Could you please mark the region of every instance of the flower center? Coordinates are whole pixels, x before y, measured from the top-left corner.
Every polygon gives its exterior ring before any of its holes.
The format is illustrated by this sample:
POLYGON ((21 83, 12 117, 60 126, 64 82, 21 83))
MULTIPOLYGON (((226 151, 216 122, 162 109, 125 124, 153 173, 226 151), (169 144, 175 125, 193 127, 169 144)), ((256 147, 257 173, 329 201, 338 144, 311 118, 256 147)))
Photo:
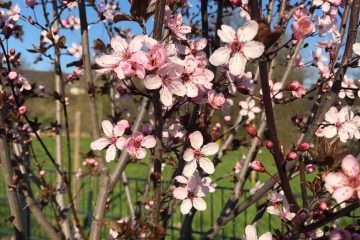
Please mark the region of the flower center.
POLYGON ((108 138, 108 139, 110 143, 110 144, 114 145, 112 144, 116 144, 117 138, 116 136, 112 136, 108 138))
POLYGON ((203 156, 202 155, 202 154, 200 150, 195 150, 194 152, 194 156, 197 160, 198 159, 203 156))
POLYGON ((194 192, 190 191, 188 193, 188 198, 191 199, 195 198, 195 196, 194 192))
POLYGON ((242 52, 243 48, 243 45, 240 41, 236 40, 231 44, 231 45, 230 47, 232 51, 233 52, 237 52, 235 53, 239 52, 242 52))

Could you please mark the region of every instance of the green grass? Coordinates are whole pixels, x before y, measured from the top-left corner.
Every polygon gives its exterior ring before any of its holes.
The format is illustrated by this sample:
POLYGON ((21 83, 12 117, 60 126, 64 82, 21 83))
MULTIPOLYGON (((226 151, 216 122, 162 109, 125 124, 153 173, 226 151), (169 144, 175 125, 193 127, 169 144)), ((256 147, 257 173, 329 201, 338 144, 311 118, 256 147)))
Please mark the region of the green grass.
MULTIPOLYGON (((218 190, 213 193, 208 195, 205 199, 208 205, 208 209, 204 212, 196 214, 193 223, 193 230, 202 232, 208 230, 219 214, 232 191, 234 185, 232 175, 217 182, 217 186, 222 186, 228 188, 228 190, 218 190)), ((84 183, 79 193, 74 193, 78 196, 80 217, 82 222, 87 222, 87 231, 89 231, 89 225, 91 217, 91 210, 96 200, 96 194, 99 187, 98 178, 83 177, 80 184, 84 183)), ((123 186, 118 183, 110 197, 110 207, 106 217, 109 219, 117 219, 127 216, 128 212, 126 199, 123 193, 123 186)), ((254 217, 256 212, 256 206, 254 205, 241 214, 233 221, 226 226, 222 232, 225 235, 232 236, 235 231, 236 237, 241 237, 246 224, 250 223, 254 217)), ((240 160, 246 149, 240 149, 240 150, 228 152, 221 162, 212 176, 212 180, 217 179, 231 172, 236 161, 240 160)), ((143 179, 147 177, 147 166, 149 159, 142 160, 137 163, 131 163, 127 166, 126 171, 128 178, 141 178, 143 179)), ((270 217, 266 212, 265 215, 258 223, 260 233, 268 231, 270 225, 274 228, 281 228, 281 222, 278 217, 274 216, 270 217)), ((129 185, 133 204, 136 205, 142 198, 143 182, 137 182, 132 180, 129 185)), ((272 157, 268 151, 265 150, 258 155, 257 159, 261 160, 270 173, 276 173, 276 169, 273 163, 272 157)), ((45 160, 43 168, 47 169, 54 169, 47 157, 44 151, 35 139, 33 144, 38 160, 45 160)), ((2 204, 0 208, 1 219, 0 226, 0 234, 5 231, 11 232, 11 228, 10 224, 3 221, 9 214, 9 210, 6 204, 2 204)), ((179 212, 179 207, 169 223, 169 224, 180 229, 183 217, 179 212)), ((32 235, 47 238, 32 218, 32 235)), ((81 145, 81 153, 89 152, 90 138, 82 138, 81 145)), ((52 137, 45 137, 45 143, 52 153, 55 151, 55 139, 52 137)), ((291 183, 295 195, 300 196, 299 179, 297 176, 291 183)), ((169 181, 173 170, 168 164, 163 173, 163 180, 169 181)), ((55 183, 55 171, 48 171, 45 177, 47 182, 55 183)), ((52 215, 52 207, 47 205, 44 209, 44 213, 50 220, 52 215)), ((270 177, 265 174, 258 174, 257 180, 264 182, 268 181, 270 177)), ((1 180, 0 186, 1 200, 6 202, 3 183, 1 180)), ((103 239, 108 239, 109 226, 105 226, 103 232, 103 239)), ((254 184, 248 180, 245 185, 245 189, 251 189, 254 184)), ((34 190, 35 199, 41 198, 40 191, 34 190)), ((240 201, 241 202, 249 197, 249 193, 245 193, 242 197, 240 201)), ((115 166, 116 162, 111 162, 108 167, 111 169, 115 166)), ((174 232, 174 237, 178 236, 178 232, 174 232)), ((65 160, 66 153, 64 149, 63 155, 65 160)), ((31 159, 31 164, 35 164, 34 159, 31 159)), ((52 217, 52 224, 56 224, 52 217)), ((264 203, 263 199, 258 203, 264 203)), ((168 188, 163 191, 170 191, 168 188)), ((177 206, 181 203, 178 200, 177 206)), ((34 185, 32 189, 37 189, 34 185)), ((349 222, 347 220, 344 224, 349 222)))

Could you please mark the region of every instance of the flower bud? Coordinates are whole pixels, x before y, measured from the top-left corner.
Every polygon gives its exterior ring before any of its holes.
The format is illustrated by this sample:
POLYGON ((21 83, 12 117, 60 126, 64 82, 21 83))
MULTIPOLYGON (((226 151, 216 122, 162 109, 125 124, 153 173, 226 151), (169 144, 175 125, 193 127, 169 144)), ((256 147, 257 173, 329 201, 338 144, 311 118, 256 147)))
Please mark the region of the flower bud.
POLYGON ((309 150, 310 146, 310 144, 306 142, 305 142, 301 144, 297 147, 298 152, 299 151, 300 151, 304 152, 309 150))
POLYGON ((260 172, 266 172, 266 168, 264 167, 260 161, 256 160, 252 161, 250 164, 250 168, 253 170, 260 172))
POLYGON ((26 110, 26 106, 20 106, 18 109, 18 110, 21 115, 25 114, 27 109, 26 110))
POLYGON ((274 145, 272 141, 268 140, 265 142, 266 149, 267 147, 270 151, 272 149, 274 145))
POLYGON ((254 127, 250 126, 246 128, 247 133, 252 137, 256 137, 257 135, 257 131, 254 127))
POLYGON ((292 161, 297 159, 298 155, 296 152, 292 151, 291 151, 287 154, 286 158, 287 160, 292 161))
POLYGON ((298 89, 300 85, 301 84, 297 81, 295 80, 293 81, 287 85, 286 90, 290 91, 294 91, 298 89))
POLYGON ((16 51, 15 49, 10 49, 10 55, 15 55, 16 51))
POLYGON ((307 163, 306 168, 307 173, 312 173, 315 169, 315 165, 313 164, 308 164, 307 163))
POLYGON ((319 205, 319 209, 323 211, 327 210, 328 208, 328 206, 326 202, 320 202, 319 205))
POLYGON ((301 210, 298 214, 298 218, 301 223, 304 223, 308 218, 308 214, 305 210, 301 210))
POLYGON ((11 71, 8 75, 8 79, 11 80, 15 80, 17 77, 17 73, 13 71, 11 71))

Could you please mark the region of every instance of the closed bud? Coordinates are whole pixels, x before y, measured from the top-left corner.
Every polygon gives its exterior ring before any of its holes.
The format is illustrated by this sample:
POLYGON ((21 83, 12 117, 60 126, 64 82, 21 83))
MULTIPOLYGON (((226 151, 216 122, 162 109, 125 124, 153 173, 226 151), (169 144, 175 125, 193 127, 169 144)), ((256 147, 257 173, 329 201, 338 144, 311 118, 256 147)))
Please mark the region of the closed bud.
POLYGON ((297 159, 298 155, 296 152, 292 151, 291 151, 287 154, 286 158, 287 160, 292 161, 297 159))
POLYGON ((252 137, 256 137, 257 135, 257 131, 254 127, 250 126, 246 128, 247 133, 252 137))
POLYGON ((15 49, 10 49, 10 55, 15 55, 16 51, 15 49))
POLYGON ((266 149, 267 147, 270 151, 272 149, 274 145, 272 141, 268 140, 265 142, 266 149))
POLYGON ((255 171, 262 172, 266 172, 266 168, 264 167, 260 161, 256 160, 252 161, 250 164, 250 168, 255 171))
POLYGON ((326 202, 320 202, 319 205, 319 209, 323 211, 327 210, 328 208, 328 206, 326 202))
POLYGON ((21 115, 25 114, 27 109, 26 110, 26 106, 20 106, 18 109, 18 110, 21 115))
POLYGON ((309 150, 310 146, 310 144, 306 142, 305 142, 301 144, 297 147, 298 152, 299 151, 300 151, 304 152, 309 150))
POLYGON ((308 215, 307 211, 303 210, 301 210, 298 214, 298 218, 301 223, 303 223, 308 219, 308 215))

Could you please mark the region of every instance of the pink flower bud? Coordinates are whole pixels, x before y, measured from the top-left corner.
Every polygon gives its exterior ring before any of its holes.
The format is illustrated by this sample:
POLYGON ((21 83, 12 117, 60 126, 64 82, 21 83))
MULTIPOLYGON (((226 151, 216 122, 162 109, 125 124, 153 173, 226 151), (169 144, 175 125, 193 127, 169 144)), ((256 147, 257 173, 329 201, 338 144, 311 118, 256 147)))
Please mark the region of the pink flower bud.
POLYGON ((42 169, 41 171, 40 169, 39 175, 42 177, 45 175, 46 171, 42 169))
POLYGON ((33 8, 35 6, 36 2, 36 0, 25 0, 25 2, 28 7, 33 8))
POLYGON ((301 144, 297 147, 298 152, 299 151, 300 151, 304 152, 309 150, 310 146, 310 144, 306 142, 305 142, 301 144))
POLYGON ((8 75, 8 79, 11 80, 15 80, 17 77, 17 73, 13 71, 11 71, 8 75))
POLYGON ((291 151, 287 154, 286 158, 287 160, 292 161, 297 159, 298 155, 296 152, 292 151, 291 151))
POLYGON ((10 49, 10 55, 15 55, 16 51, 15 49, 10 49))
POLYGON ((229 122, 231 120, 231 116, 225 116, 224 119, 224 121, 229 122))
POLYGON ((266 168, 264 167, 260 161, 256 160, 252 161, 250 164, 250 168, 253 170, 260 172, 266 172, 266 168))
POLYGON ((328 206, 326 202, 320 202, 319 205, 319 209, 323 210, 324 211, 328 209, 328 206))
POLYGON ((257 131, 254 127, 250 126, 246 128, 247 133, 252 137, 256 137, 257 135, 257 131))
POLYGON ((286 88, 288 91, 294 91, 299 88, 300 84, 301 85, 298 81, 295 80, 291 82, 291 84, 290 82, 286 88))
POLYGON ((25 114, 27 109, 26 110, 26 106, 20 106, 18 109, 18 110, 21 115, 25 114))
POLYGON ((315 169, 315 165, 311 164, 307 164, 306 167, 307 174, 308 173, 312 173, 315 169))
POLYGON ((271 150, 272 149, 274 145, 272 141, 268 140, 265 142, 266 149, 267 148, 271 150))

